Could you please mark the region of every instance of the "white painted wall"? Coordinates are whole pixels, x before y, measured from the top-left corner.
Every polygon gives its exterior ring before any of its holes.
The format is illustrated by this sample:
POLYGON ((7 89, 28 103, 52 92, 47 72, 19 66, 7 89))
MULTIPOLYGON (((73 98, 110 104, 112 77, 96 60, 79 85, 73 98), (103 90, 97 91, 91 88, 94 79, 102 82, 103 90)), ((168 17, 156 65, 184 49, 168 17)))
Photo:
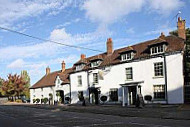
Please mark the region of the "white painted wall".
MULTIPOLYGON (((99 80, 99 84, 98 84, 94 87, 100 87, 101 92, 100 96, 105 95, 107 95, 109 100, 109 92, 111 88, 118 88, 119 102, 122 102, 122 90, 120 84, 123 84, 129 82, 143 81, 144 83, 139 84, 143 87, 141 89, 143 97, 145 95, 152 95, 153 97, 153 85, 156 85, 165 84, 165 80, 164 76, 159 78, 155 77, 154 76, 154 63, 157 62, 163 62, 164 64, 164 58, 158 57, 157 58, 153 58, 139 61, 138 62, 126 63, 112 66, 111 71, 104 76, 104 80, 99 80), (125 68, 129 68, 127 67, 132 67, 133 69, 133 80, 131 81, 126 81, 125 68)), ((180 53, 172 55, 166 57, 167 66, 168 86, 168 103, 171 104, 183 103, 183 55, 180 53)), ((87 79, 87 72, 82 71, 84 72, 77 72, 70 75, 71 84, 72 96, 72 103, 77 103, 78 101, 77 91, 83 91, 86 93, 84 96, 88 97, 88 93, 87 88, 88 90, 87 79), (78 78, 77 80, 78 75, 82 75, 82 83, 83 83, 82 87, 78 87, 78 78)), ((96 73, 101 70, 95 69, 97 70, 90 70, 89 76, 89 80, 90 86, 92 85, 93 81, 93 73, 96 73)), ((165 101, 161 102, 159 101, 159 103, 165 103, 165 101)), ((158 101, 155 101, 155 103, 158 102, 158 101)))

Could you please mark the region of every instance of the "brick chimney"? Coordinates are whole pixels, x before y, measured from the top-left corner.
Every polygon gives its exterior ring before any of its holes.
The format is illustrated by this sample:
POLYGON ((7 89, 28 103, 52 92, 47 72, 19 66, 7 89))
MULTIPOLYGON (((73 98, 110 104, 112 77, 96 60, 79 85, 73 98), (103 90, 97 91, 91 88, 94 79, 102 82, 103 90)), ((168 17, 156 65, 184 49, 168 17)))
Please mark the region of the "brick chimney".
POLYGON ((62 68, 61 72, 64 72, 65 70, 65 62, 63 60, 62 62, 61 66, 62 64, 62 68))
POLYGON ((111 55, 113 52, 113 45, 112 38, 108 38, 107 41, 107 55, 111 55))
POLYGON ((86 56, 85 54, 81 54, 81 60, 83 60, 87 57, 86 56))
POLYGON ((165 40, 165 36, 163 32, 160 33, 162 34, 158 37, 161 39, 165 40))
POLYGON ((49 65, 46 69, 46 75, 50 74, 50 70, 49 65))
POLYGON ((178 26, 178 37, 183 38, 181 39, 186 39, 186 34, 185 25, 186 21, 184 19, 183 21, 181 17, 178 17, 177 28, 178 26))

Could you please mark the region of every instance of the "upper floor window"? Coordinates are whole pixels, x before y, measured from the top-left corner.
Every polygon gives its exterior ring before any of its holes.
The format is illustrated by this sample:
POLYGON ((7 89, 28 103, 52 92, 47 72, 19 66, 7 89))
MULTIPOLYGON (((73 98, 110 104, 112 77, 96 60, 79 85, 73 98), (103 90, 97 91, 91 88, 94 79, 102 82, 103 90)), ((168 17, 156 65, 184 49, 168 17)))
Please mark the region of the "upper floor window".
POLYGON ((41 88, 41 91, 43 91, 43 88, 41 88))
POLYGON ((132 80, 133 78, 133 74, 132 67, 128 68, 126 68, 126 80, 132 80))
POLYGON ((82 86, 82 76, 80 76, 82 75, 78 76, 78 86, 82 86))
POLYGON ((158 63, 154 63, 154 76, 163 76, 163 62, 156 62, 158 63))
POLYGON ((93 73, 93 83, 96 84, 98 83, 98 74, 97 73, 93 73))
POLYGON ((124 61, 133 59, 132 58, 132 53, 125 53, 127 54, 122 54, 121 56, 121 60, 124 61))
POLYGON ((85 65, 86 64, 80 64, 76 66, 76 71, 82 70, 85 65))
POLYGON ((100 65, 101 61, 100 60, 96 60, 98 61, 95 61, 91 63, 91 67, 96 67, 100 65))
POLYGON ((165 45, 161 45, 159 46, 155 46, 151 48, 151 55, 163 53, 165 50, 165 45))

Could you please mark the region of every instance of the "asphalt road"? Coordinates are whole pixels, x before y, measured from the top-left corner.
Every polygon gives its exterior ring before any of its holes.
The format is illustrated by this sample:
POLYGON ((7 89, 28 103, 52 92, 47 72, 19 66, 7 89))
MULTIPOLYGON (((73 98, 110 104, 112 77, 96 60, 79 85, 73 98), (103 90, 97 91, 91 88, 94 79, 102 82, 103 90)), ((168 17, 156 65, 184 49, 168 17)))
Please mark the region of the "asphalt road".
POLYGON ((0 108, 0 127, 97 127, 149 127, 189 127, 190 125, 190 121, 188 120, 175 120, 169 119, 149 118, 127 117, 114 116, 110 115, 95 114, 89 113, 80 113, 64 111, 60 111, 60 109, 56 109, 52 110, 48 109, 38 109, 30 107, 18 106, 9 106, 1 105, 0 108))

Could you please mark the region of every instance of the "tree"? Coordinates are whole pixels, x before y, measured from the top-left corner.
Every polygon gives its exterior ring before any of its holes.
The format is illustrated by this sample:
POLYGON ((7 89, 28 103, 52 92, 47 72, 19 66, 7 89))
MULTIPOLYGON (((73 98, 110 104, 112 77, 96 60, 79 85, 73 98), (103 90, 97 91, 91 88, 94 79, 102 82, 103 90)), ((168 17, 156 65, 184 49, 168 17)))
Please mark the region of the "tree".
POLYGON ((7 77, 7 78, 8 79, 3 82, 1 87, 2 95, 7 96, 10 98, 11 96, 13 101, 14 100, 16 99, 16 97, 20 98, 23 94, 24 96, 24 91, 27 89, 26 84, 29 82, 24 81, 22 77, 16 74, 12 75, 13 74, 9 74, 7 77))
POLYGON ((25 90, 23 94, 27 97, 25 98, 30 98, 30 89, 29 91, 30 83, 30 77, 27 72, 28 71, 25 70, 21 71, 21 76, 24 81, 28 83, 25 85, 25 90))
POLYGON ((2 93, 1 88, 4 81, 0 76, 0 96, 2 96, 2 93))

